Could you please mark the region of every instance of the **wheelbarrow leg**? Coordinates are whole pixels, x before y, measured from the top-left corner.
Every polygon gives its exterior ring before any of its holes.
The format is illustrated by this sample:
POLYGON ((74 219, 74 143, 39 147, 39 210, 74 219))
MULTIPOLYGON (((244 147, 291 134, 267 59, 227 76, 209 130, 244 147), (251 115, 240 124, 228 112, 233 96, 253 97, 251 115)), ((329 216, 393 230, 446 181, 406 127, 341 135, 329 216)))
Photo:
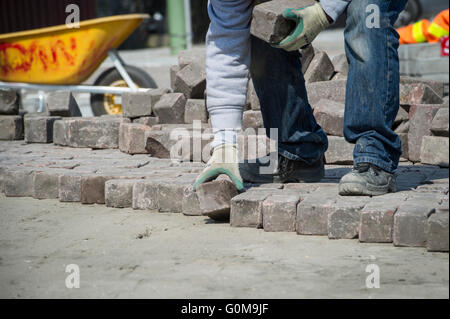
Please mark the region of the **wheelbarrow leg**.
POLYGON ((123 60, 120 57, 118 53, 115 49, 112 49, 108 51, 108 55, 111 60, 112 60, 115 67, 123 79, 132 90, 137 90, 138 88, 133 81, 127 72, 124 66, 125 64, 123 60))

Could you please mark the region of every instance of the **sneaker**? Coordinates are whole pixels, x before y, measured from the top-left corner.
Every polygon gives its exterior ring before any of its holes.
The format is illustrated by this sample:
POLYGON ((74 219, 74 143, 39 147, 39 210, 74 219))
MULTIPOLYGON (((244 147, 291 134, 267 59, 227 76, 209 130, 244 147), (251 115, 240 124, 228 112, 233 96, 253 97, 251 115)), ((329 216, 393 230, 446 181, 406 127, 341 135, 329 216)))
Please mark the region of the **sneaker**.
POLYGON ((376 166, 369 163, 360 163, 355 166, 353 170, 342 178, 339 185, 339 194, 342 196, 377 196, 386 194, 390 192, 396 192, 396 176, 381 169, 376 166))
POLYGON ((261 168, 268 168, 270 164, 270 157, 268 156, 258 159, 253 163, 246 161, 239 164, 239 169, 241 176, 245 182, 254 183, 312 183, 319 182, 323 179, 325 170, 323 157, 311 165, 309 165, 301 161, 297 161, 291 160, 279 155, 275 164, 275 169, 270 173, 261 174, 261 168))

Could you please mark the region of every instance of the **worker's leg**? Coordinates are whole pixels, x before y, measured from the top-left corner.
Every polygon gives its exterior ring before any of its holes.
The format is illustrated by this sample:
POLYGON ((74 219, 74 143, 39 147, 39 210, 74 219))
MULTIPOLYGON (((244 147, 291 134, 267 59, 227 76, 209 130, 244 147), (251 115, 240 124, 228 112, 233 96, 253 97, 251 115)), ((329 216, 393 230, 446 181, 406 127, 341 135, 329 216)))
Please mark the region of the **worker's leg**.
POLYGON ((215 137, 213 147, 223 144, 235 144, 237 133, 241 128, 243 109, 246 103, 250 57, 250 27, 253 5, 252 0, 210 0, 208 4, 208 10, 211 22, 206 41, 206 63, 208 108, 215 137))
POLYGON ((347 87, 344 133, 348 142, 355 143, 354 158, 355 165, 359 163, 370 163, 392 174, 397 168, 401 152, 401 142, 399 136, 392 130, 392 126, 399 109, 399 80, 398 35, 393 26, 399 14, 404 9, 407 0, 359 0, 350 2, 347 12, 348 16, 345 34, 346 53, 349 61, 349 71, 347 87))
POLYGON ((269 137, 271 128, 278 129, 278 146, 280 155, 291 160, 301 161, 311 165, 322 157, 327 148, 328 144, 326 135, 314 118, 312 109, 308 102, 304 79, 301 69, 300 55, 298 51, 290 52, 274 48, 265 42, 252 36, 252 53, 251 74, 256 92, 260 100, 261 108, 265 127, 269 137))

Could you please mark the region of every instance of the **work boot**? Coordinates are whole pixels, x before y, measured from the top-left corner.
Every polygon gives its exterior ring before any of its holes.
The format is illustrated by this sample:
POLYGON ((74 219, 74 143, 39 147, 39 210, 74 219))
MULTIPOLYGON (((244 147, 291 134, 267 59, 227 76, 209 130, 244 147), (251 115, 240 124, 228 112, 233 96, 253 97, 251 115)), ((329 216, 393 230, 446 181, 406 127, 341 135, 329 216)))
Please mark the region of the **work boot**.
POLYGON ((381 169, 376 166, 369 163, 360 163, 355 166, 353 170, 342 178, 339 185, 339 194, 342 196, 377 196, 386 194, 390 192, 396 192, 396 176, 381 169))
POLYGON ((253 163, 246 161, 239 164, 239 170, 242 177, 245 182, 256 183, 310 183, 319 182, 324 176, 324 162, 323 157, 311 165, 306 164, 302 161, 294 161, 280 155, 277 158, 277 163, 274 164, 275 169, 271 172, 260 173, 265 167, 267 172, 270 164, 268 156, 258 159, 253 163))

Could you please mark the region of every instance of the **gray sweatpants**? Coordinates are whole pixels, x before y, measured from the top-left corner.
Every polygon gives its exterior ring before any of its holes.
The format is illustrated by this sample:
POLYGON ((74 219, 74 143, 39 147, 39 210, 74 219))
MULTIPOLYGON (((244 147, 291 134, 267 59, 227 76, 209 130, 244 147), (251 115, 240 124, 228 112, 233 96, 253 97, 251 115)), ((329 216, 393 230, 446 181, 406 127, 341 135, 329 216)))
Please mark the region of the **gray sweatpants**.
MULTIPOLYGON (((209 0, 208 11, 211 22, 206 39, 206 62, 207 84, 208 108, 215 137, 212 147, 224 144, 231 144, 236 143, 237 132, 241 130, 243 110, 246 103, 246 96, 248 84, 250 59, 250 28, 253 6, 253 0, 209 0)), ((342 14, 351 0, 321 0, 321 4, 325 12, 335 21, 342 14)))

